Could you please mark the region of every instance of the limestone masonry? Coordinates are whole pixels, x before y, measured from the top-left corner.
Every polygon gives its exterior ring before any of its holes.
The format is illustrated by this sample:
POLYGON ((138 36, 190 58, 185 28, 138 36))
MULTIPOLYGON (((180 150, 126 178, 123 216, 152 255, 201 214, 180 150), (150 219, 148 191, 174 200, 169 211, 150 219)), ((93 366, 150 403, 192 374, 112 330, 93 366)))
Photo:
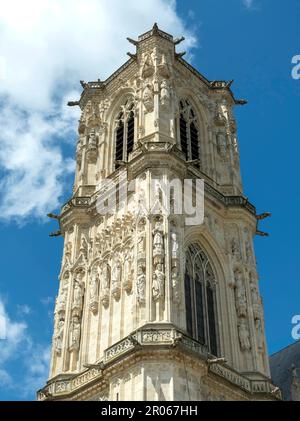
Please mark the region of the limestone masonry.
MULTIPOLYGON (((81 82, 83 90, 80 100, 68 104, 80 107, 79 135, 76 152, 76 169, 73 196, 62 208, 59 218, 60 231, 64 238, 64 247, 54 319, 54 330, 49 381, 38 393, 38 400, 280 400, 280 391, 271 383, 266 345, 262 302, 259 292, 253 237, 258 233, 256 209, 243 194, 234 106, 244 105, 245 101, 235 99, 231 89, 231 82, 208 80, 183 59, 183 53, 175 52, 182 39, 175 39, 155 26, 136 40, 128 39, 137 48, 128 61, 105 81, 81 82), (203 179, 205 184, 203 224, 187 225, 184 213, 164 212, 165 203, 161 181, 203 179), (109 178, 118 186, 116 211, 103 214, 98 213, 97 204, 103 195, 109 199, 110 191, 102 182, 109 178), (123 202, 120 179, 136 180, 139 190, 128 194, 128 200, 123 202), (158 204, 154 211, 148 205, 153 194, 158 204), (155 189, 150 188, 154 181, 155 189)), ((175 196, 174 188, 170 194, 172 208, 175 196)))

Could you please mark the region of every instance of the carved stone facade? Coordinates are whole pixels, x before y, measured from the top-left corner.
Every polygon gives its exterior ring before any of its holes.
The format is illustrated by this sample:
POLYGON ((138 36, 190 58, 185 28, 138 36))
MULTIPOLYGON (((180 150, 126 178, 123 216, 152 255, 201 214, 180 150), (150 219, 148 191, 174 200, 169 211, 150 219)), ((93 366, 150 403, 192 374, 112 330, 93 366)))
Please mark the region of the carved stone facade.
POLYGON ((257 222, 255 209, 243 195, 240 175, 237 139, 233 108, 241 102, 235 99, 228 82, 210 82, 185 61, 174 49, 179 41, 154 26, 152 30, 140 36, 138 41, 130 40, 138 49, 124 65, 105 81, 82 83, 84 89, 79 101, 69 105, 79 105, 82 110, 76 154, 76 170, 73 196, 62 208, 59 218, 60 228, 65 242, 58 297, 56 302, 52 354, 49 382, 38 394, 38 399, 159 400, 233 400, 279 399, 280 395, 270 383, 262 304, 259 292, 253 241, 257 222), (171 182, 175 179, 203 179, 205 185, 204 224, 186 225, 185 215, 164 212, 166 206, 160 182, 171 182), (196 295, 198 279, 203 290, 203 309, 207 310, 202 340, 199 326, 193 326, 201 308, 199 302, 194 309, 188 309, 187 278, 193 277, 196 295), (116 208, 107 212, 99 212, 99 198, 106 204, 111 199, 112 190, 104 181, 108 178, 117 183, 116 208), (199 266, 189 272, 186 255, 191 244, 197 244, 199 266), (123 204, 122 187, 124 177, 137 187, 123 204), (203 281, 196 278, 201 266, 205 266, 203 281), (192 315, 191 330, 187 316, 190 310, 192 315))

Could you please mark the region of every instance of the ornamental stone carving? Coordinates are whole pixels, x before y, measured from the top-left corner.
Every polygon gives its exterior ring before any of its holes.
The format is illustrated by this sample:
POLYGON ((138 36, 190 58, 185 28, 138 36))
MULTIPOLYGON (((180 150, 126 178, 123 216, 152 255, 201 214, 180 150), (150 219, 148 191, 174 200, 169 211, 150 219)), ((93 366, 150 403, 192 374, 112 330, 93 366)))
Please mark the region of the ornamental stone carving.
POLYGON ((66 307, 67 297, 68 290, 68 286, 64 284, 63 284, 61 288, 61 291, 58 296, 56 302, 55 313, 58 315, 59 319, 64 319, 66 307))
POLYGON ((123 280, 123 284, 124 290, 128 293, 130 293, 132 289, 133 275, 133 266, 132 261, 133 253, 133 249, 126 249, 125 253, 124 254, 124 261, 123 280))
POLYGON ((143 304, 145 303, 145 297, 146 283, 145 266, 144 264, 140 262, 138 265, 137 272, 136 291, 137 299, 138 303, 143 304))
POLYGON ((241 318, 238 323, 238 332, 241 349, 245 351, 249 351, 251 348, 250 335, 249 328, 245 319, 241 318))
POLYGON ((163 267, 162 263, 158 262, 156 265, 153 275, 152 288, 152 293, 154 301, 156 301, 164 298, 164 290, 165 276, 163 271, 163 267))
POLYGON ((119 258, 120 257, 115 257, 112 262, 111 281, 111 292, 113 296, 116 300, 119 300, 121 292, 121 264, 119 258))
POLYGON ((154 107, 154 101, 153 86, 148 83, 145 87, 144 91, 143 92, 143 103, 145 107, 147 112, 152 112, 154 107))
POLYGON ((76 315, 74 315, 71 321, 70 332, 69 347, 70 351, 78 351, 80 346, 81 328, 81 322, 80 318, 76 315))
POLYGON ((179 244, 178 235, 175 231, 171 232, 171 252, 172 258, 173 260, 177 260, 179 257, 179 244))
POLYGON ((97 268, 92 272, 90 282, 90 303, 89 303, 91 311, 95 314, 97 312, 98 306, 99 283, 99 276, 97 268))
POLYGON ((162 106, 165 106, 169 104, 170 100, 170 88, 166 80, 164 80, 161 82, 160 89, 160 98, 162 106))
POLYGON ((57 324, 56 331, 54 337, 54 346, 55 352, 59 355, 60 355, 62 351, 62 347, 64 334, 64 324, 65 324, 64 320, 59 320, 57 324))
POLYGON ((72 311, 75 315, 75 313, 79 315, 81 314, 83 303, 83 297, 84 293, 83 289, 83 285, 81 281, 81 276, 80 274, 76 274, 74 280, 73 294, 72 311))
POLYGON ((179 271, 178 267, 174 266, 172 269, 171 274, 171 281, 172 287, 173 299, 174 303, 180 303, 180 294, 179 275, 179 271))
POLYGON ((246 317, 247 315, 247 303, 246 292, 242 273, 238 270, 236 270, 235 273, 235 297, 236 309, 238 317, 246 317))
POLYGON ((106 262, 105 261, 101 267, 101 296, 100 298, 102 303, 104 307, 107 307, 109 303, 110 282, 110 267, 108 263, 106 262))

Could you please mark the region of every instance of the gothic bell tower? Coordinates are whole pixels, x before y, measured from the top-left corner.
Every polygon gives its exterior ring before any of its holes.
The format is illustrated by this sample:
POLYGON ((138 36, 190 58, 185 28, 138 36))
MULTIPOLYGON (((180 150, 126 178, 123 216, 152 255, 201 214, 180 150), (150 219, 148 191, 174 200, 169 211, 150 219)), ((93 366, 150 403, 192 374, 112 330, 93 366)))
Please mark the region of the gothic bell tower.
MULTIPOLYGON (((62 207, 59 219, 61 233, 64 237, 64 249, 55 310, 50 376, 46 386, 38 392, 38 400, 276 400, 281 396, 270 381, 262 302, 259 292, 253 238, 257 231, 257 211, 243 194, 240 172, 238 143, 233 108, 245 102, 234 98, 230 82, 208 80, 182 58, 184 53, 176 52, 176 47, 181 41, 162 31, 155 24, 151 30, 139 36, 137 40, 127 39, 137 48, 128 61, 105 81, 82 83, 83 91, 79 101, 68 103, 81 109, 76 156, 76 171, 72 198, 62 207), (187 210, 176 208, 184 180, 202 180, 202 202, 204 213, 196 223, 187 222, 187 210), (164 186, 170 186, 169 195, 165 195, 164 186)), ((193 185, 189 194, 184 192, 182 201, 195 200, 197 190, 193 185)))

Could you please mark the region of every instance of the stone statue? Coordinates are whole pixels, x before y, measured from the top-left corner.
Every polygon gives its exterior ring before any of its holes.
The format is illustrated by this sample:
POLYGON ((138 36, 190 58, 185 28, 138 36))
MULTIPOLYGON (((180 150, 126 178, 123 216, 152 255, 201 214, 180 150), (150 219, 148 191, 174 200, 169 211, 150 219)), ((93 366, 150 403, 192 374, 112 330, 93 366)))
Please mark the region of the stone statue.
POLYGON ((124 260, 124 264, 123 281, 123 285, 126 291, 129 292, 130 292, 132 284, 132 257, 131 255, 132 253, 133 252, 127 249, 125 253, 124 260))
POLYGON ((158 256, 162 256, 163 254, 163 247, 164 249, 163 242, 163 238, 162 227, 159 221, 158 223, 157 221, 154 233, 153 242, 153 256, 160 255, 158 256))
POLYGON ((97 149, 97 140, 96 133, 93 131, 92 131, 89 136, 88 147, 88 149, 97 149))
POLYGON ((137 247, 138 253, 138 258, 143 258, 145 253, 145 240, 146 240, 145 236, 145 232, 142 232, 139 234, 137 247))
POLYGON ((235 292, 236 308, 238 317, 245 317, 247 314, 247 305, 246 292, 242 275, 240 271, 236 271, 235 274, 235 292))
POLYGON ((172 259, 178 259, 179 255, 179 246, 178 237, 176 232, 172 232, 171 235, 171 243, 172 255, 172 259))
POLYGON ((171 276, 173 295, 173 300, 175 303, 179 303, 180 301, 179 281, 179 272, 178 267, 173 267, 172 269, 171 276))
POLYGON ((56 313, 61 314, 59 313, 64 313, 66 308, 67 292, 67 287, 65 286, 63 286, 61 292, 58 296, 56 302, 56 313))
POLYGON ((246 262, 249 264, 251 264, 253 260, 252 259, 252 251, 250 241, 247 240, 245 246, 246 258, 246 262))
POLYGON ((120 297, 121 274, 121 266, 120 262, 118 258, 115 258, 112 263, 111 281, 112 291, 113 296, 117 299, 120 297))
POLYGON ((81 310, 82 308, 83 290, 83 288, 81 284, 78 280, 75 279, 74 286, 73 298, 72 309, 77 309, 81 310))
POLYGON ((164 80, 161 82, 160 89, 161 87, 160 96, 162 105, 166 105, 169 101, 170 99, 170 95, 169 88, 168 84, 166 80, 164 80))
POLYGON ((78 350, 80 345, 81 327, 81 325, 80 320, 78 316, 74 316, 71 322, 70 337, 70 341, 69 346, 71 350, 78 350))
POLYGON ((102 268, 102 290, 106 290, 105 291, 110 289, 110 268, 107 262, 105 262, 102 268))
POLYGON ((57 327, 57 331, 54 340, 55 346, 55 350, 57 354, 60 354, 62 350, 62 344, 64 332, 64 320, 59 320, 57 327))
POLYGON ((95 274, 92 274, 90 282, 90 301, 91 303, 95 301, 97 301, 98 293, 98 284, 99 282, 98 275, 94 273, 95 274))
POLYGON ((69 240, 69 242, 67 242, 65 249, 65 256, 70 259, 72 254, 72 244, 69 240))
POLYGON ((256 319, 255 324, 257 336, 257 342, 258 348, 259 350, 263 350, 263 338, 262 323, 260 319, 256 319))
POLYGON ((260 303, 260 299, 258 289, 256 284, 255 281, 251 275, 250 278, 250 286, 252 302, 253 305, 259 305, 260 303))
POLYGON ((87 257, 88 249, 88 245, 87 241, 84 236, 83 234, 81 237, 80 250, 80 254, 81 252, 86 259, 87 257))
POLYGON ((250 350, 251 348, 250 335, 249 330, 247 326, 246 322, 244 319, 240 319, 238 323, 238 329, 240 345, 242 350, 250 350))
POLYGON ((237 259, 240 259, 240 247, 238 241, 237 242, 236 238, 232 238, 231 243, 231 252, 233 257, 237 259))
POLYGON ((136 287, 137 285, 137 292, 136 290, 137 295, 137 299, 139 303, 144 303, 145 301, 145 292, 146 282, 145 269, 143 265, 141 264, 138 265, 137 274, 137 282, 136 287))
POLYGON ((155 301, 160 299, 164 297, 164 280, 165 276, 162 269, 162 265, 161 263, 157 263, 156 268, 153 275, 152 290, 153 298, 155 301))
POLYGON ((147 84, 144 90, 143 95, 143 102, 145 107, 148 112, 151 112, 153 109, 154 103, 153 96, 153 92, 151 88, 151 85, 147 84))
POLYGON ((102 267, 100 272, 101 282, 101 301, 104 306, 107 306, 109 302, 110 281, 110 270, 109 263, 105 262, 102 267))

